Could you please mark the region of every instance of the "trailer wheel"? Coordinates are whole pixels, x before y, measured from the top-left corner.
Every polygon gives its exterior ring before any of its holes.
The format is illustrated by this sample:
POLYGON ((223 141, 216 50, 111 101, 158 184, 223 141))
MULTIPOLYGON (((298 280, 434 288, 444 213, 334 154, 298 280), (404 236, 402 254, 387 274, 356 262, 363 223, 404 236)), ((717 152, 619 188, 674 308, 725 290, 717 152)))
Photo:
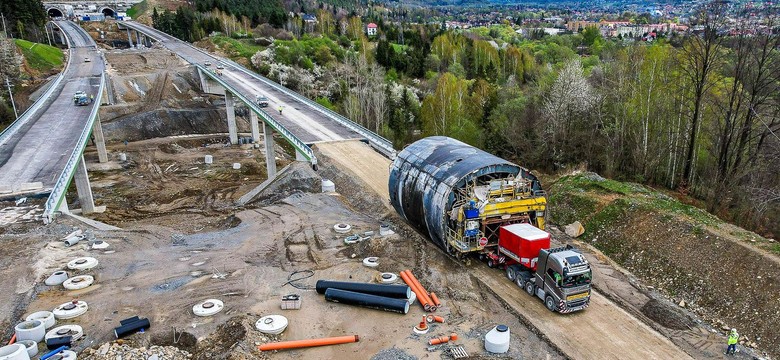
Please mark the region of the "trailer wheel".
POLYGON ((534 296, 535 288, 535 287, 532 281, 529 281, 525 283, 525 290, 529 295, 534 296))
POLYGON ((489 268, 493 268, 495 267, 495 263, 493 259, 488 259, 487 264, 487 265, 489 268))
POLYGON ((507 277, 510 281, 514 281, 516 277, 516 272, 513 266, 507 266, 506 269, 506 273, 507 277))
POLYGON ((556 311, 555 302, 552 296, 548 295, 545 300, 545 304, 549 311, 555 312, 556 311))
POLYGON ((515 283, 516 283, 518 287, 523 288, 525 283, 523 277, 516 275, 515 279, 515 283))

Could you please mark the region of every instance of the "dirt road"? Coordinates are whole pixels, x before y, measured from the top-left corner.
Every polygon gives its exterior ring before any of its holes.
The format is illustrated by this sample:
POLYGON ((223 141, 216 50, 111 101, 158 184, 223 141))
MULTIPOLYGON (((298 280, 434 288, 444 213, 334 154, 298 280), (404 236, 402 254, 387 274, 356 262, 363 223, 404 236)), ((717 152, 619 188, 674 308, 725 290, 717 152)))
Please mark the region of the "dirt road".
MULTIPOLYGON (((359 141, 343 141, 341 142, 318 143, 316 146, 322 153, 332 160, 336 161, 337 165, 341 168, 361 179, 373 190, 383 198, 389 200, 388 191, 388 180, 390 160, 380 154, 372 149, 366 144, 359 141)), ((390 208, 389 202, 385 202, 386 206, 390 208)))
MULTIPOLYGON (((491 289, 512 309, 546 337, 566 355, 575 359, 648 359, 690 359, 691 357, 658 332, 652 329, 608 299, 594 291, 590 308, 584 311, 564 316, 549 312, 541 302, 531 298, 519 289, 500 272, 477 264, 472 267, 474 277, 491 289)), ((389 161, 361 142, 342 142, 327 144, 318 144, 319 149, 337 162, 336 166, 353 173, 384 199, 388 198, 389 161)))
POLYGON ((543 333, 564 353, 574 359, 667 359, 692 359, 689 355, 681 350, 664 337, 620 308, 597 292, 593 292, 588 310, 566 315, 555 314, 546 309, 541 300, 529 296, 513 283, 503 276, 502 272, 476 264, 472 270, 472 275, 489 288, 511 308, 516 311, 534 327, 543 333))

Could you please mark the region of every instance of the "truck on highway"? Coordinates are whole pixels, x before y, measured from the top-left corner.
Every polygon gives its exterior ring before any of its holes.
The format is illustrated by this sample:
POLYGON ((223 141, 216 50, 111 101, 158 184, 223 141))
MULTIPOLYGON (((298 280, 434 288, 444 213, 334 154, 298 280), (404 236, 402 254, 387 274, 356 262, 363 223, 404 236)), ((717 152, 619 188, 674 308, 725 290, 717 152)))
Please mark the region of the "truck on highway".
POLYGON ((87 94, 83 91, 77 91, 74 95, 73 102, 74 100, 74 105, 79 106, 85 106, 90 104, 91 100, 87 94))
POLYGON ((527 223, 519 223, 500 227, 499 233, 498 246, 481 254, 491 267, 504 266, 507 277, 530 295, 539 297, 550 311, 569 313, 587 308, 590 300, 592 274, 589 262, 572 246, 550 248, 551 235, 550 234, 527 223))

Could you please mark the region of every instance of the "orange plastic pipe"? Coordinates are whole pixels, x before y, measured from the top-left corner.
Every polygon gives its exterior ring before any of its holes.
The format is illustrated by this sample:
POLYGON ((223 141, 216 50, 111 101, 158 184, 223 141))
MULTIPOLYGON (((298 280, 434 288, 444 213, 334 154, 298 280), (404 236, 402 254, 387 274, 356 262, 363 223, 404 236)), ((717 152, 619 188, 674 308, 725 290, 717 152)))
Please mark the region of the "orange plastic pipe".
POLYGON ((435 322, 440 323, 444 323, 445 321, 445 319, 443 317, 435 315, 428 315, 426 318, 427 322, 431 323, 435 322))
POLYGON ((418 296, 422 295, 425 299, 427 303, 431 304, 433 309, 435 305, 431 299, 428 295, 427 291, 425 289, 413 274, 410 270, 405 270, 410 280, 415 283, 415 284, 421 292, 423 294, 417 294, 418 296))
POLYGON ((441 303, 439 299, 435 293, 431 291, 430 296, 434 304, 438 307, 442 306, 441 305, 441 303))
POLYGON ((269 343, 258 346, 258 349, 262 351, 281 350, 286 349, 301 348, 321 346, 359 342, 359 335, 350 335, 348 336, 332 337, 326 338, 312 339, 288 341, 269 343))
POLYGON ((400 272, 400 275, 404 281, 412 290, 416 295, 417 299, 427 312, 433 304, 427 301, 422 295, 423 293, 410 278, 406 271, 406 270, 400 272))
POLYGON ((446 343, 450 341, 456 341, 458 338, 457 334, 453 333, 449 336, 444 336, 436 338, 429 340, 429 345, 434 345, 446 343))
POLYGON ((14 334, 10 340, 8 344, 9 345, 11 345, 15 343, 16 341, 16 334, 14 334))

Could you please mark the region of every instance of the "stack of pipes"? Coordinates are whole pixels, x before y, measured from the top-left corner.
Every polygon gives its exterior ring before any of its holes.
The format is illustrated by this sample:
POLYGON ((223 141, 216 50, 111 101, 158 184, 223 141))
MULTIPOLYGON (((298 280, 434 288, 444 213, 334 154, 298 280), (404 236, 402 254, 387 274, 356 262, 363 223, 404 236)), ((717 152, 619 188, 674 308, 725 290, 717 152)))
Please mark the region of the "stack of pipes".
POLYGON ((437 295, 433 292, 429 293, 427 291, 420 283, 410 270, 401 271, 400 275, 403 280, 411 289, 416 295, 418 300, 423 307, 425 311, 434 312, 442 305, 437 295))

